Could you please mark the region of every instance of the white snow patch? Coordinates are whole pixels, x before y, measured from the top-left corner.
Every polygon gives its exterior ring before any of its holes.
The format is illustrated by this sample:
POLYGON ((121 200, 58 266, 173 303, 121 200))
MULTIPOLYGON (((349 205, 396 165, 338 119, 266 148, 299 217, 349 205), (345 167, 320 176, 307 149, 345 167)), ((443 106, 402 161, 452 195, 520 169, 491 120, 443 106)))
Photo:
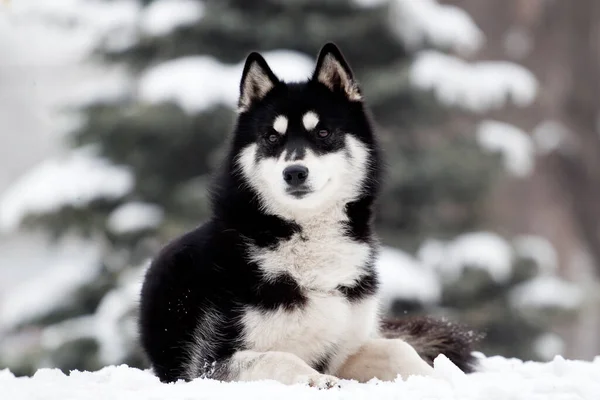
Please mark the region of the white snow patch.
POLYGON ((517 253, 520 257, 533 259, 542 272, 550 273, 555 272, 558 268, 558 256, 556 250, 549 240, 540 236, 532 235, 521 235, 514 238, 513 242, 517 253))
POLYGON ((548 361, 563 353, 565 348, 565 344, 563 339, 558 335, 554 333, 546 333, 539 336, 533 343, 534 351, 542 360, 548 361))
POLYGON ((162 222, 164 215, 163 209, 156 205, 139 202, 130 202, 120 206, 109 215, 107 222, 108 229, 114 233, 119 234, 129 233, 157 227, 162 222))
POLYGON ((510 294, 510 302, 512 306, 518 309, 531 308, 547 308, 569 310, 573 310, 579 307, 582 303, 584 299, 584 292, 580 287, 559 277, 551 275, 543 275, 531 279, 522 283, 513 289, 510 294))
POLYGON ((419 249, 418 258, 425 264, 434 268, 439 272, 446 282, 455 282, 460 278, 465 268, 469 267, 486 270, 496 282, 505 282, 510 278, 512 271, 513 254, 510 245, 500 236, 491 232, 474 232, 463 234, 448 243, 433 239, 426 240, 419 249))
POLYGON ((385 4, 389 2, 389 0, 353 0, 353 3, 359 6, 360 7, 369 8, 379 6, 385 4))
POLYGON ((40 369, 31 377, 17 378, 7 370, 0 370, 0 384, 7 399, 18 400, 37 398, 43 393, 43 398, 51 400, 66 400, 86 398, 90 400, 107 399, 129 399, 133 400, 160 399, 180 400, 194 398, 245 399, 250 400, 285 399, 289 400, 306 399, 337 399, 422 400, 426 399, 463 400, 491 399, 496 400, 528 400, 532 399, 559 400, 567 399, 596 400, 600 389, 600 356, 592 362, 568 360, 558 356, 548 363, 529 362, 499 357, 485 358, 481 360, 483 372, 467 375, 457 372, 453 364, 440 355, 434 362, 434 377, 412 376, 405 380, 399 379, 394 382, 381 382, 376 379, 364 384, 353 381, 342 381, 340 388, 321 390, 300 384, 288 386, 271 380, 225 383, 214 380, 200 378, 190 382, 180 381, 164 385, 151 372, 128 367, 124 365, 107 367, 95 372, 73 371, 66 375, 57 369, 40 369))
POLYGON ((93 337, 94 319, 92 315, 86 315, 65 320, 47 327, 43 329, 40 340, 43 348, 50 351, 53 351, 65 344, 80 339, 91 338, 93 337))
POLYGON ((96 76, 91 76, 87 79, 83 80, 70 90, 70 93, 61 96, 60 106, 80 108, 100 102, 115 102, 126 97, 130 96, 134 88, 133 78, 124 68, 118 67, 102 67, 96 76))
POLYGON ((438 302, 441 296, 441 285, 434 271, 426 265, 422 264, 412 256, 400 250, 390 247, 384 246, 381 251, 376 263, 376 267, 378 272, 381 284, 380 292, 381 302, 384 306, 389 307, 395 299, 399 299, 416 300, 425 304, 438 302))
MULTIPOLYGON (((45 351, 50 352, 75 340, 82 339, 96 340, 99 347, 99 354, 100 362, 106 365, 123 362, 133 346, 137 346, 138 337, 136 311, 144 275, 150 262, 146 262, 142 266, 126 270, 120 277, 116 288, 106 293, 97 308, 95 314, 72 318, 44 328, 41 333, 39 345, 45 351)), ((13 342, 19 339, 17 334, 11 338, 13 342)))
MULTIPOLYGON (((5 8, 8 20, 23 25, 31 24, 39 29, 58 30, 71 33, 70 37, 65 37, 65 39, 72 42, 77 41, 78 45, 72 48, 81 57, 87 55, 97 47, 104 44, 110 46, 123 41, 123 37, 130 37, 134 34, 141 9, 140 3, 135 0, 116 0, 112 1, 94 0, 20 0, 11 2, 5 8)), ((55 49, 56 43, 63 48, 63 43, 57 42, 46 49, 51 54, 55 49)))
POLYGON ((20 283, 3 293, 0 305, 0 332, 9 330, 23 322, 42 315, 49 311, 73 301, 73 296, 81 286, 94 280, 99 272, 100 263, 97 261, 100 255, 97 245, 79 240, 71 239, 66 239, 58 244, 54 244, 54 252, 46 261, 46 267, 38 271, 31 278, 20 283))
POLYGON ((197 0, 158 0, 151 3, 145 7, 142 13, 140 24, 142 31, 147 34, 153 36, 167 35, 179 27, 184 26, 192 25, 199 21, 204 14, 204 4, 197 0))
MULTIPOLYGON (((175 101, 188 112, 193 113, 201 111, 212 105, 220 103, 235 107, 239 94, 239 83, 244 63, 229 65, 223 64, 208 56, 189 56, 168 61, 157 65, 145 71, 142 75, 139 82, 139 96, 144 101, 152 103, 168 101, 175 101)), ((294 51, 284 50, 276 50, 269 52, 265 52, 263 55, 275 74, 281 79, 287 81, 302 80, 309 77, 314 67, 314 62, 310 57, 294 51)))
POLYGON ((451 50, 464 54, 472 54, 480 48, 485 41, 484 35, 466 11, 456 6, 439 4, 436 0, 392 0, 391 8, 392 27, 408 47, 414 50, 427 45, 432 45, 439 48, 451 50))
POLYGON ((509 56, 518 59, 526 57, 531 51, 534 45, 533 42, 533 37, 527 31, 527 30, 521 27, 511 27, 506 33, 504 39, 504 46, 506 51, 509 56))
POLYGON ((410 79, 415 86, 423 90, 433 90, 439 101, 450 106, 457 106, 473 112, 480 113, 504 107, 508 101, 512 101, 515 105, 523 107, 532 103, 537 93, 538 83, 534 75, 522 66, 509 62, 492 61, 469 63, 455 57, 435 51, 427 50, 419 53, 410 70, 410 79))
POLYGON ((532 171, 534 167, 534 149, 533 142, 528 134, 513 125, 493 120, 487 120, 480 123, 477 130, 477 138, 479 143, 484 149, 494 152, 500 152, 503 156, 505 168, 514 175, 518 177, 524 177, 529 175, 532 171))
POLYGON ((134 180, 132 172, 125 167, 112 165, 107 160, 97 157, 93 148, 87 147, 70 152, 67 156, 47 160, 39 164, 19 179, 0 196, 0 231, 8 232, 16 228, 27 214, 39 214, 53 212, 64 206, 71 206, 80 207, 95 199, 104 198, 112 199, 122 197, 131 190, 134 180))
POLYGON ((135 311, 139 301, 139 296, 142 286, 144 275, 150 262, 139 267, 126 271, 120 280, 118 287, 105 295, 99 305, 93 317, 93 333, 99 344, 99 356, 102 363, 111 364, 122 362, 131 349, 139 339, 137 327, 137 320, 135 311))
POLYGON ((535 127, 532 132, 533 138, 539 153, 544 154, 549 154, 561 148, 569 135, 569 131, 567 127, 559 121, 551 120, 544 120, 535 127))

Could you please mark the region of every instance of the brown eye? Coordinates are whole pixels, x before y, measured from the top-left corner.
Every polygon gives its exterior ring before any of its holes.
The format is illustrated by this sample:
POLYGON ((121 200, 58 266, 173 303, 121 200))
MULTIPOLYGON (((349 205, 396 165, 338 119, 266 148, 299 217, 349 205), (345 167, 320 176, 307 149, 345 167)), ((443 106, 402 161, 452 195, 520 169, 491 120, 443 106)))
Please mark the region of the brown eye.
POLYGON ((277 142, 279 139, 278 135, 274 134, 272 134, 268 136, 267 140, 271 143, 273 144, 277 142))
POLYGON ((318 132, 318 136, 321 138, 325 138, 329 136, 330 132, 327 130, 321 130, 318 132))

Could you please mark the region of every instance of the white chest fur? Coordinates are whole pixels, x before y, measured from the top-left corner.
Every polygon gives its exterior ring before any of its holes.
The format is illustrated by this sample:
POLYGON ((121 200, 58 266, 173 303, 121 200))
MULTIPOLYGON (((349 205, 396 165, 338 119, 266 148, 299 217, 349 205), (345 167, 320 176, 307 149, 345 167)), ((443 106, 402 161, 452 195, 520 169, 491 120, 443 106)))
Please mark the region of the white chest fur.
POLYGON ((335 288, 340 285, 352 286, 366 272, 364 268, 373 250, 368 244, 355 242, 343 234, 343 223, 331 221, 331 215, 325 220, 315 220, 302 225, 302 232, 293 236, 290 240, 280 244, 274 249, 260 249, 251 247, 250 256, 259 266, 267 276, 288 273, 297 281, 307 298, 306 304, 292 310, 279 309, 269 312, 248 308, 243 317, 245 342, 255 351, 282 351, 294 353, 309 363, 318 362, 324 358, 329 359, 331 368, 336 369, 346 357, 376 332, 378 304, 374 297, 351 303, 335 288))
POLYGON ((254 309, 247 309, 243 319, 245 340, 250 349, 256 351, 281 351, 295 354, 311 365, 325 359, 329 360, 329 371, 332 372, 340 366, 349 355, 354 353, 364 342, 375 335, 377 330, 378 306, 375 297, 352 304, 340 295, 333 295, 322 293, 313 293, 308 296, 308 303, 303 307, 290 311, 282 308, 272 312, 265 312, 254 309))
POLYGON ((249 257, 257 263, 266 276, 276 276, 282 273, 289 273, 298 283, 303 288, 327 291, 335 289, 339 285, 351 286, 366 272, 364 268, 372 253, 372 249, 368 244, 356 242, 344 234, 344 221, 342 216, 335 216, 330 214, 310 220, 302 225, 302 232, 296 234, 289 240, 281 243, 274 249, 259 249, 251 246, 249 257))

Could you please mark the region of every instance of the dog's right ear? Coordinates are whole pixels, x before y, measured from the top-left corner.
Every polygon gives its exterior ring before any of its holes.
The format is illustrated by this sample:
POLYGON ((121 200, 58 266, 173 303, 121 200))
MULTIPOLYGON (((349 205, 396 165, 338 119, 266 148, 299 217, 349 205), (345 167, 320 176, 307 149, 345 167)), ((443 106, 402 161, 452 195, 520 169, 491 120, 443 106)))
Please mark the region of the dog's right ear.
POLYGON ((258 52, 253 52, 247 57, 243 71, 240 86, 240 95, 238 103, 238 112, 241 113, 247 111, 253 103, 262 99, 271 90, 272 90, 279 81, 268 65, 264 58, 258 52))

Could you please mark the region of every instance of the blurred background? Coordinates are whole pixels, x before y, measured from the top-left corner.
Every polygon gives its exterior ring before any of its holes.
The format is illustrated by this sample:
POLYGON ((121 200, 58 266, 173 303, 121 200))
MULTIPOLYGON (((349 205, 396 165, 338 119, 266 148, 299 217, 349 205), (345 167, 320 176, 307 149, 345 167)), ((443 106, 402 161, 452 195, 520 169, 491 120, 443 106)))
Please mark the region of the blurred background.
POLYGON ((375 224, 385 246, 377 265, 382 275, 385 313, 398 316, 426 313, 467 324, 488 334, 480 346, 484 354, 544 361, 559 355, 588 361, 600 352, 600 65, 600 3, 596 0, 561 1, 557 0, 322 0, 0 0, 0 367, 25 376, 42 367, 91 370, 118 363, 147 368, 137 344, 135 319, 140 283, 150 258, 169 240, 202 222, 208 215, 206 183, 222 154, 223 144, 233 126, 238 83, 246 54, 261 50, 277 75, 292 81, 310 76, 318 49, 327 41, 337 42, 354 70, 377 122, 389 169, 375 224))

